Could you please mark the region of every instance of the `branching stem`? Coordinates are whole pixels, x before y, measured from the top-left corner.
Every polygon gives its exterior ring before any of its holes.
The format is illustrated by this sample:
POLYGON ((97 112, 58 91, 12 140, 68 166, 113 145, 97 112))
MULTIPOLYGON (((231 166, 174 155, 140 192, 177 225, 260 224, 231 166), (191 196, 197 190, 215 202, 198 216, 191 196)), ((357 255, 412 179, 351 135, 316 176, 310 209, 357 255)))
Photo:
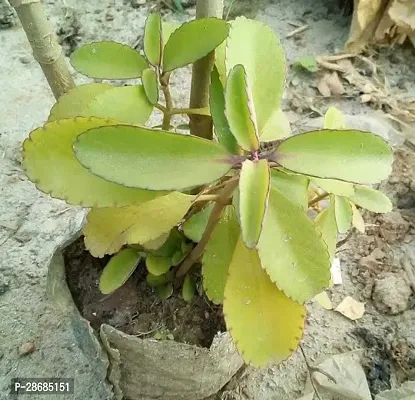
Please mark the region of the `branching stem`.
POLYGON ((323 193, 319 195, 313 199, 308 203, 308 207, 310 207, 319 202, 323 200, 329 196, 329 193, 325 192, 323 192, 323 193))

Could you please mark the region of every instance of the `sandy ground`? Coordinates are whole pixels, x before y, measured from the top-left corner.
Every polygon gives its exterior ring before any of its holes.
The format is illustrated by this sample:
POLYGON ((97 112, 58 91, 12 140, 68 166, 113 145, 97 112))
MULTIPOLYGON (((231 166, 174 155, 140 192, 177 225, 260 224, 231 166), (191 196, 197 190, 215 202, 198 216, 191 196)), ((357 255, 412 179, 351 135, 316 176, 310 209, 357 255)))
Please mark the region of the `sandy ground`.
MULTIPOLYGON (((75 233, 82 225, 83 211, 43 195, 26 179, 21 169, 19 149, 28 132, 45 121, 53 101, 40 69, 31 56, 30 48, 22 30, 19 26, 0 30, 0 172, 0 399, 8 399, 10 378, 37 376, 66 376, 75 378, 76 392, 72 399, 106 399, 112 396, 105 382, 106 366, 104 362, 89 359, 81 352, 70 326, 69 319, 50 304, 45 295, 47 264, 55 249, 75 233), (28 342, 33 342, 37 350, 31 354, 23 355, 20 347, 28 342)), ((365 349, 368 373, 373 373, 373 391, 398 386, 401 380, 410 377, 410 361, 415 359, 415 302, 400 262, 403 258, 415 260, 414 193, 415 188, 414 153, 400 153, 398 170, 384 189, 392 198, 396 207, 393 213, 380 219, 369 215, 369 222, 375 226, 368 234, 353 238, 341 253, 344 284, 332 290, 331 295, 335 307, 347 294, 366 303, 366 314, 358 322, 352 322, 335 312, 323 310, 319 305, 311 304, 303 345, 304 352, 311 363, 322 360, 331 354, 360 349, 365 349), (384 346, 378 351, 355 333, 355 328, 364 328, 383 339, 384 346), (378 248, 385 254, 378 260, 372 253, 378 248), (375 374, 382 369, 390 369, 390 375, 375 374), (400 298, 393 293, 404 293, 400 298)), ((290 64, 305 55, 332 54, 342 48, 347 37, 349 20, 333 1, 275 0, 258 11, 257 18, 269 24, 281 37, 290 64), (298 39, 284 37, 293 30, 292 21, 309 24, 309 29, 298 39)), ((145 17, 153 1, 139 6, 140 1, 104 0, 97 2, 46 0, 45 7, 61 38, 68 54, 79 45, 90 41, 110 39, 140 46, 145 17)), ((298 351, 286 363, 263 370, 248 369, 230 383, 215 399, 242 400, 291 400, 302 396, 307 373, 304 357, 298 351)), ((310 110, 299 110, 290 97, 290 91, 304 91, 323 112, 332 103, 351 115, 373 114, 355 97, 321 99, 316 93, 314 77, 307 75, 298 87, 291 85, 294 76, 291 72, 284 107, 294 120, 308 115, 310 110)), ((393 88, 403 94, 415 91, 414 49, 404 48, 393 52, 383 50, 376 57, 377 64, 385 70, 393 88)), ((180 104, 185 104, 189 81, 188 70, 176 75, 173 91, 180 104)), ((6 27, 11 18, 0 0, 0 27, 6 27)), ((382 121, 376 129, 384 136, 392 131, 382 121)), ((167 14, 166 19, 185 19, 190 17, 167 14)), ((54 399, 53 395, 44 398, 54 399)))

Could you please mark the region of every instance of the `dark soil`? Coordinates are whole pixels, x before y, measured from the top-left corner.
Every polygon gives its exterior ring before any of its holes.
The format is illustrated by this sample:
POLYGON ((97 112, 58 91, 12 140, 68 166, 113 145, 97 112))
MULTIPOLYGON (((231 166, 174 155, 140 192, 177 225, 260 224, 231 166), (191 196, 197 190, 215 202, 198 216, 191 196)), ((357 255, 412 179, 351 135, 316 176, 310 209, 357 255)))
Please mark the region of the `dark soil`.
POLYGON ((85 249, 83 237, 66 248, 64 255, 68 285, 77 306, 83 316, 90 321, 93 328, 98 329, 102 323, 109 324, 126 333, 143 338, 155 338, 165 340, 173 339, 180 342, 209 348, 214 337, 217 332, 226 330, 221 307, 215 306, 203 297, 197 296, 190 305, 180 297, 180 290, 176 291, 169 299, 161 301, 156 295, 153 289, 145 282, 146 272, 145 265, 139 265, 135 272, 123 286, 110 295, 102 295, 98 287, 99 278, 104 267, 111 257, 95 258, 85 249))

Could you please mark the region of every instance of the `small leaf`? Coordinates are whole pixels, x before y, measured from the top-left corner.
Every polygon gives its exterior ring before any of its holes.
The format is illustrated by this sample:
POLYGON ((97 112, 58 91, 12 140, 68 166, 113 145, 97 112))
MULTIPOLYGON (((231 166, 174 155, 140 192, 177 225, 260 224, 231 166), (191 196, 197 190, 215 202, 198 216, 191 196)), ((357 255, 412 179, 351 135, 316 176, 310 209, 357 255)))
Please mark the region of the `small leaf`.
POLYGON ((353 130, 320 130, 297 135, 289 138, 279 145, 275 153, 276 158, 281 166, 291 171, 316 177, 343 180, 358 183, 376 183, 386 178, 390 174, 393 157, 391 147, 381 138, 371 133, 353 130))
POLYGON ((294 203, 298 205, 305 210, 309 209, 308 208, 308 191, 309 181, 307 177, 300 175, 287 174, 279 170, 271 169, 271 185, 273 189, 277 190, 283 194, 294 203))
POLYGON ((275 34, 270 27, 258 21, 245 18, 246 17, 238 17, 231 23, 231 27, 227 41, 226 54, 226 70, 228 74, 236 65, 240 64, 244 66, 248 79, 248 83, 251 88, 259 133, 261 133, 274 112, 280 107, 285 82, 286 68, 283 50, 281 45, 275 34))
POLYGON ((179 232, 177 228, 173 228, 170 232, 167 239, 162 246, 150 252, 154 255, 161 257, 172 258, 175 253, 181 246, 181 244, 184 239, 183 235, 179 232))
POLYGON ((261 267, 260 260, 256 251, 247 249, 241 239, 237 243, 229 270, 229 277, 226 284, 224 305, 223 307, 226 325, 238 349, 246 363, 259 367, 266 366, 269 362, 278 363, 286 359, 297 347, 301 338, 304 325, 306 311, 304 307, 285 296, 271 281, 269 277, 261 267))
POLYGON ((352 221, 353 226, 360 232, 363 233, 365 232, 365 223, 362 216, 360 212, 353 203, 349 203, 351 204, 353 214, 352 221))
POLYGON ((184 234, 190 239, 195 242, 199 242, 205 230, 211 213, 215 203, 211 203, 203 208, 203 210, 191 216, 182 226, 184 234))
POLYGON ((234 154, 238 154, 239 150, 237 142, 231 131, 225 115, 225 99, 223 86, 219 78, 218 70, 214 68, 211 74, 210 97, 210 109, 212 116, 215 134, 220 144, 229 152, 234 154))
POLYGON ((182 291, 182 296, 185 301, 189 303, 192 301, 195 296, 196 292, 196 282, 194 278, 191 274, 187 274, 184 280, 182 291))
POLYGON ((180 23, 162 21, 162 40, 163 46, 167 43, 172 33, 178 29, 181 25, 180 23))
POLYGON ((157 276, 153 275, 150 273, 147 274, 146 281, 149 286, 154 287, 163 286, 170 282, 174 279, 174 273, 173 271, 169 271, 169 272, 163 275, 157 276))
POLYGON ((332 310, 333 308, 332 302, 331 301, 326 291, 324 291, 315 296, 313 300, 320 304, 324 309, 328 310, 332 310))
POLYGON ((170 283, 169 283, 165 285, 156 286, 155 288, 157 296, 162 300, 165 300, 172 296, 174 289, 173 290, 173 285, 170 283))
POLYGON ((172 33, 164 48, 163 67, 163 72, 167 72, 184 66, 192 63, 203 57, 213 50, 226 39, 229 29, 229 25, 223 20, 215 18, 204 18, 188 22, 182 25, 172 33))
POLYGON ((102 79, 129 79, 141 77, 142 71, 149 66, 144 57, 139 54, 136 50, 126 45, 111 41, 105 41, 101 42, 96 42, 85 45, 73 52, 71 56, 71 63, 75 70, 88 77, 102 79))
POLYGON ((240 205, 239 205, 242 235, 243 240, 247 247, 252 249, 257 245, 261 232, 264 218, 267 206, 270 182, 270 171, 266 159, 254 162, 247 160, 243 162, 242 167, 239 184, 240 198, 240 205))
POLYGON ((34 182, 39 190, 56 198, 64 200, 70 204, 88 207, 99 207, 122 206, 138 202, 144 202, 165 194, 161 192, 152 192, 144 190, 131 188, 109 182, 94 175, 80 165, 76 158, 72 148, 73 143, 79 134, 93 128, 100 126, 112 125, 117 122, 106 119, 80 118, 61 120, 49 123, 31 132, 29 138, 24 141, 23 148, 23 167, 29 179, 34 182))
POLYGON ((156 251, 160 249, 166 242, 170 235, 170 232, 165 232, 167 233, 164 233, 155 239, 145 243, 141 246, 143 247, 147 250, 151 250, 156 251))
POLYGON ((175 266, 179 265, 185 258, 188 255, 182 252, 184 251, 180 250, 177 250, 174 254, 171 260, 172 265, 175 266))
POLYGON ((119 183, 129 187, 136 187, 154 190, 165 190, 184 189, 212 182, 224 176, 230 170, 230 165, 225 161, 229 155, 220 145, 211 141, 187 135, 181 135, 163 131, 152 130, 141 127, 125 126, 120 125, 90 130, 80 135, 74 145, 76 156, 81 163, 95 174, 109 181, 119 183))
POLYGON ((48 121, 53 121, 61 119, 78 117, 84 115, 89 104, 100 94, 114 88, 112 85, 104 83, 91 83, 89 84, 79 85, 60 96, 58 100, 51 109, 48 121))
POLYGON ((220 81, 223 87, 227 86, 226 85, 226 79, 227 77, 225 60, 226 54, 226 47, 227 41, 223 41, 215 50, 215 68, 213 69, 217 69, 220 81))
POLYGON ((227 206, 223 212, 221 218, 213 231, 202 258, 202 265, 203 287, 208 297, 213 303, 218 304, 222 303, 229 266, 230 265, 238 238, 240 234, 238 223, 233 206, 227 206))
POLYGON ((331 179, 321 179, 311 177, 311 181, 319 187, 328 193, 335 194, 339 196, 349 197, 354 194, 354 188, 352 183, 331 179))
POLYGON ((345 129, 345 121, 344 116, 339 110, 334 107, 330 107, 327 111, 324 118, 324 129, 345 129))
POLYGON ((146 258, 146 265, 147 269, 152 275, 157 276, 163 275, 167 273, 169 270, 171 266, 171 261, 169 258, 159 257, 155 256, 151 254, 148 254, 146 258))
POLYGON ((237 65, 229 72, 225 94, 225 113, 232 133, 241 147, 247 151, 256 151, 259 147, 259 140, 257 130, 255 111, 251 98, 250 89, 247 84, 244 67, 241 65, 237 65))
POLYGON ((156 340, 162 340, 163 338, 163 334, 162 336, 161 332, 156 332, 155 334, 154 332, 153 338, 156 340))
POLYGON ((84 228, 85 244, 87 248, 94 257, 102 257, 106 254, 112 254, 116 252, 125 244, 144 244, 159 237, 164 233, 168 232, 179 223, 190 207, 194 198, 195 197, 176 192, 171 193, 154 199, 141 204, 114 208, 104 208, 92 209, 88 214, 87 223, 84 228))
POLYGON ((159 94, 158 90, 157 77, 153 69, 149 68, 143 71, 142 77, 142 81, 145 93, 150 103, 154 105, 158 102, 158 98, 159 94))
POLYGON ((135 270, 136 269, 141 257, 139 253, 136 250, 129 248, 120 251, 117 255, 113 256, 109 262, 105 267, 100 278, 99 285, 100 291, 104 294, 109 294, 113 292, 124 284, 135 270))
POLYGON ((277 190, 271 188, 267 210, 264 220, 261 236, 257 246, 262 265, 273 281, 285 294, 301 304, 310 299, 327 287, 330 279, 330 262, 326 245, 312 222, 301 208, 287 198, 277 190))
POLYGON ((283 139, 291 135, 291 128, 290 123, 288 119, 281 109, 278 109, 272 113, 269 119, 259 135, 261 142, 268 142, 283 139))
POLYGON ((159 13, 150 13, 147 18, 145 26, 144 41, 144 52, 146 56, 148 61, 154 66, 160 65, 162 48, 162 26, 161 17, 159 13))
POLYGON ((298 61, 294 64, 298 65, 311 72, 317 72, 318 70, 318 68, 316 58, 315 56, 302 56, 304 57, 300 57, 298 61))
POLYGON ((346 198, 339 196, 335 196, 334 205, 335 203, 335 211, 336 221, 339 233, 346 233, 350 229, 352 222, 352 215, 353 215, 350 203, 346 198))
POLYGON ((328 208, 319 213, 315 220, 316 227, 321 233, 323 239, 327 246, 330 257, 331 263, 334 258, 336 250, 337 238, 337 227, 335 211, 333 197, 328 208))
POLYGON ((369 187, 357 185, 355 188, 355 192, 354 196, 350 197, 350 200, 357 205, 363 208, 376 213, 387 213, 392 210, 393 206, 389 198, 381 192, 369 187))

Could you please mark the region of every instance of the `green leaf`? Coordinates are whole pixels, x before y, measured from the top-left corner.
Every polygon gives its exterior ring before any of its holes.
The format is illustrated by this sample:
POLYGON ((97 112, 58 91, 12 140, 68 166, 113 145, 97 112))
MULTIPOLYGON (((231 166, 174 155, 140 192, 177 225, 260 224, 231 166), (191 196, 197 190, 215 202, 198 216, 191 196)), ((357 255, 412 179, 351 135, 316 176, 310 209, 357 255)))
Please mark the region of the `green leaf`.
POLYGON ((183 235, 179 232, 177 228, 173 228, 169 233, 167 240, 163 244, 162 246, 150 252, 154 255, 161 257, 172 258, 175 253, 181 247, 181 243, 185 240, 184 239, 183 235))
POLYGON ((180 23, 172 22, 168 22, 162 21, 162 40, 163 46, 167 43, 172 33, 178 29, 181 25, 180 23))
POLYGON ((255 112, 251 98, 250 89, 247 84, 244 68, 242 65, 237 65, 229 72, 225 93, 225 113, 232 133, 241 147, 247 151, 256 151, 259 147, 259 140, 257 130, 255 112))
POLYGON ((120 251, 117 255, 113 256, 109 262, 105 267, 100 278, 99 285, 100 291, 104 294, 109 294, 113 292, 124 284, 136 269, 141 257, 137 251, 129 248, 120 251))
POLYGON ((76 156, 79 161, 94 174, 110 181, 119 183, 129 187, 136 187, 154 190, 165 190, 184 189, 212 182, 222 177, 230 170, 230 165, 225 161, 229 154, 217 143, 188 135, 181 135, 163 131, 159 131, 138 127, 120 125, 90 130, 80 135, 74 145, 76 156))
POLYGON ((229 29, 229 25, 223 20, 215 18, 204 18, 188 22, 182 25, 172 33, 164 48, 163 67, 163 72, 167 72, 184 66, 192 63, 203 57, 213 50, 226 39, 229 29))
POLYGON ((226 58, 226 47, 227 41, 223 41, 215 50, 215 68, 217 69, 220 81, 222 85, 222 87, 226 87, 226 80, 227 76, 226 71, 225 56, 226 58))
POLYGON ((173 271, 169 271, 169 272, 163 275, 157 276, 153 275, 150 273, 147 274, 146 281, 148 285, 155 288, 156 287, 165 285, 170 282, 174 279, 174 273, 173 271))
POLYGON ((164 196, 156 198, 141 204, 114 208, 104 208, 92 209, 88 214, 87 223, 84 228, 85 242, 86 247, 94 257, 102 257, 106 254, 112 254, 116 252, 125 244, 144 244, 159 237, 164 233, 168 232, 179 223, 190 207, 194 197, 177 192, 173 192, 164 196))
POLYGON ((105 79, 129 79, 141 77, 142 71, 149 66, 144 57, 139 54, 136 50, 126 45, 112 41, 103 41, 101 42, 94 42, 83 46, 73 52, 70 58, 72 66, 76 70, 82 74, 92 78, 105 79))
POLYGON ((152 275, 157 276, 163 275, 167 273, 169 270, 172 264, 171 263, 171 259, 169 258, 160 257, 152 255, 153 254, 148 254, 146 258, 146 265, 147 269, 152 275))
POLYGON ((376 183, 386 178, 390 174, 393 157, 391 147, 381 138, 371 133, 353 130, 320 130, 297 135, 289 138, 279 145, 275 153, 276 158, 281 166, 294 172, 310 175, 315 177, 336 179, 359 183, 376 183))
POLYGON ((315 296, 313 299, 313 301, 317 302, 320 306, 327 310, 332 310, 333 308, 333 306, 329 296, 328 295, 326 291, 323 291, 315 296))
POLYGON ((182 296, 185 301, 189 303, 194 299, 196 292, 196 282, 194 278, 191 274, 187 274, 184 280, 182 291, 182 296))
POLYGON ((145 250, 149 250, 156 251, 160 249, 165 244, 169 237, 171 232, 166 232, 161 235, 155 239, 147 242, 142 245, 142 246, 145 250))
POLYGON ((147 18, 145 26, 144 41, 144 52, 146 56, 148 61, 154 66, 159 66, 161 61, 162 45, 162 26, 161 17, 159 13, 150 13, 147 18))
POLYGON ((158 98, 159 96, 157 78, 156 74, 153 69, 150 68, 143 70, 142 81, 145 93, 150 103, 154 105, 158 102, 158 98))
POLYGON ((352 221, 353 226, 360 232, 363 233, 365 232, 365 223, 362 216, 360 212, 353 203, 349 203, 351 204, 353 214, 352 221))
POLYGON ((311 72, 317 72, 318 70, 318 68, 316 58, 315 56, 303 56, 302 58, 301 56, 295 64, 298 65, 311 72))
POLYGON ((324 128, 327 129, 345 129, 345 121, 344 116, 339 110, 334 107, 330 107, 327 111, 324 118, 324 128))
POLYGON ((312 298, 328 285, 330 278, 330 261, 326 245, 312 222, 301 208, 287 198, 277 190, 271 189, 267 211, 264 220, 262 232, 257 248, 264 268, 278 288, 294 300, 302 303, 312 298))
POLYGON ((243 241, 248 248, 255 248, 258 242, 261 232, 264 218, 267 206, 270 183, 270 170, 268 165, 268 161, 266 159, 253 162, 249 160, 243 161, 239 184, 240 197, 239 204, 241 228, 243 241))
POLYGON ((39 190, 56 198, 64 200, 70 204, 88 207, 101 207, 122 206, 138 202, 145 202, 164 194, 160 192, 152 192, 139 189, 129 188, 107 181, 94 175, 80 165, 76 158, 72 149, 72 145, 79 134, 95 127, 112 125, 118 122, 106 119, 90 118, 80 118, 60 120, 49 123, 33 131, 23 145, 23 167, 29 179, 34 182, 39 190))
POLYGON ((357 185, 355 188, 355 192, 354 196, 350 197, 350 200, 357 205, 363 208, 376 213, 387 213, 392 210, 393 206, 389 198, 381 192, 369 187, 357 185))
POLYGON ((297 347, 301 338, 304 325, 306 312, 305 307, 285 296, 271 281, 269 277, 261 267, 260 260, 256 251, 247 249, 241 239, 237 243, 229 270, 229 277, 226 284, 224 304, 223 308, 225 317, 226 326, 245 362, 258 367, 263 367, 272 362, 278 363, 286 359, 297 347))
POLYGON ((284 86, 286 71, 285 59, 281 45, 271 28, 261 22, 248 19, 244 17, 237 17, 231 24, 231 29, 227 40, 226 57, 226 69, 227 73, 239 64, 244 66, 252 92, 254 107, 256 114, 259 136, 274 112, 280 107, 284 86))
POLYGON ((162 300, 165 300, 172 296, 174 289, 173 290, 173 285, 170 283, 169 283, 165 285, 156 286, 155 288, 157 296, 162 300))
POLYGON ((321 233, 323 239, 327 246, 328 251, 330 256, 330 262, 334 259, 336 249, 337 239, 337 227, 335 211, 334 203, 333 198, 328 208, 319 213, 315 220, 316 227, 321 233))
POLYGON ((240 234, 239 225, 235 213, 234 207, 230 205, 223 210, 221 218, 213 231, 202 258, 202 265, 203 287, 209 299, 215 304, 219 304, 223 301, 224 291, 228 273, 228 269, 231 262, 237 241, 240 234))
POLYGON ((82 114, 82 116, 92 116, 104 118, 112 118, 122 122, 140 125, 144 124, 148 119, 153 109, 153 107, 149 101, 142 85, 116 87, 98 95, 96 97, 88 106, 82 114))
POLYGON ((323 179, 315 178, 311 177, 310 181, 328 193, 336 194, 340 196, 349 197, 354 194, 354 187, 352 183, 331 179, 323 179))
POLYGON ((347 198, 339 196, 335 196, 334 202, 335 206, 335 213, 337 226, 339 233, 345 233, 351 228, 353 212, 349 201, 347 198))
POLYGON ((211 203, 206 206, 199 212, 191 216, 182 226, 184 234, 190 239, 195 242, 199 242, 200 241, 205 230, 211 213, 215 203, 211 203))
POLYGON ((48 121, 53 121, 68 118, 72 118, 84 115, 85 111, 90 103, 96 98, 96 96, 114 88, 112 85, 104 83, 91 83, 89 84, 79 85, 60 96, 58 100, 51 109, 48 121))
POLYGON ((288 119, 281 109, 276 109, 271 115, 271 116, 264 127, 260 135, 260 142, 268 142, 283 139, 291 135, 291 128, 290 123, 288 119))
POLYGON ((238 154, 239 150, 236 140, 230 130, 229 124, 225 115, 225 99, 223 86, 219 78, 218 70, 214 68, 211 74, 210 99, 210 109, 212 116, 215 134, 220 144, 229 152, 234 154, 238 154))
POLYGON ((279 170, 271 169, 271 187, 276 190, 277 190, 283 194, 294 203, 300 206, 302 209, 307 210, 308 208, 308 189, 309 181, 307 177, 300 175, 294 175, 285 173, 279 170))

